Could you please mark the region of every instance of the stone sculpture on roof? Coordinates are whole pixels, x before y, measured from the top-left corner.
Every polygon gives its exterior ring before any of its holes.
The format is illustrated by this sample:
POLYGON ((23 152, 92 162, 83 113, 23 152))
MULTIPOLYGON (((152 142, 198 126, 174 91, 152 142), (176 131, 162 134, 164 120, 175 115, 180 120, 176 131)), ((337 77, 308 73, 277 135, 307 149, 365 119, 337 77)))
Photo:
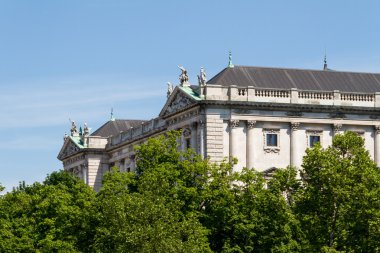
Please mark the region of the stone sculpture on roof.
POLYGON ((75 121, 72 121, 71 130, 70 128, 71 134, 71 136, 78 136, 77 125, 76 127, 75 121))
POLYGON ((86 136, 88 136, 90 132, 89 127, 88 129, 87 123, 84 123, 83 135, 86 136))
POLYGON ((182 66, 178 66, 181 71, 181 73, 179 77, 181 87, 182 86, 189 86, 189 78, 187 72, 187 70, 182 66))
POLYGON ((167 90, 167 96, 169 99, 169 97, 172 93, 174 89, 173 85, 169 82, 167 82, 167 87, 168 85, 167 90))
POLYGON ((201 67, 200 71, 200 75, 198 75, 198 82, 199 86, 205 86, 207 81, 206 76, 206 74, 203 67, 201 67))

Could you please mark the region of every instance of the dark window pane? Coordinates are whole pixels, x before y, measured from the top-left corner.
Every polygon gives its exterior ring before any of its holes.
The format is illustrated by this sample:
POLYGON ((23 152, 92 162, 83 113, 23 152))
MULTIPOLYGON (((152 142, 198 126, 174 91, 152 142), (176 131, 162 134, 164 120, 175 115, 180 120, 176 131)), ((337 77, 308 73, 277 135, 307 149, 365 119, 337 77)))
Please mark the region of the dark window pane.
POLYGON ((312 147, 317 143, 320 143, 320 136, 315 136, 311 135, 310 137, 309 135, 309 146, 312 147))
POLYGON ((267 134, 266 137, 266 142, 267 146, 277 146, 277 134, 267 134))

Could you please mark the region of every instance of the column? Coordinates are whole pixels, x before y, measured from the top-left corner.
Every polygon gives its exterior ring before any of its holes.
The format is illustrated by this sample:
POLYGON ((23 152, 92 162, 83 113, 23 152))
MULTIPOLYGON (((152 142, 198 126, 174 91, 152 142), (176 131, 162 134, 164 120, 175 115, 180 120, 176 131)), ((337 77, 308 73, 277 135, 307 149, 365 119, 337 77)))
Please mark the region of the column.
POLYGON ((205 155, 204 146, 205 146, 204 139, 204 133, 205 123, 202 119, 199 123, 199 128, 198 126, 199 134, 199 153, 203 159, 204 157, 205 159, 205 155))
POLYGON ((231 119, 229 123, 229 152, 230 160, 231 162, 233 157, 237 157, 237 149, 238 145, 236 136, 236 132, 237 128, 239 125, 239 120, 233 120, 231 119))
POLYGON ((375 145, 374 150, 374 158, 377 165, 378 166, 380 167, 380 125, 376 125, 375 128, 375 137, 374 141, 375 145))
POLYGON ((298 134, 298 129, 300 125, 300 123, 298 122, 291 122, 290 124, 291 128, 290 143, 290 165, 297 167, 301 167, 302 163, 302 155, 303 154, 299 153, 298 147, 298 143, 300 140, 296 137, 298 137, 297 132, 298 134))
POLYGON ((248 169, 250 169, 254 167, 254 128, 256 123, 257 122, 253 120, 249 120, 247 121, 246 130, 246 159, 247 163, 246 165, 248 169))
POLYGON ((80 167, 82 167, 82 176, 83 180, 87 185, 88 183, 88 178, 87 180, 88 176, 88 165, 86 164, 84 164, 80 167))
POLYGON ((197 143, 197 123, 195 122, 193 123, 192 123, 190 127, 191 127, 191 146, 194 150, 195 151, 196 151, 197 143))

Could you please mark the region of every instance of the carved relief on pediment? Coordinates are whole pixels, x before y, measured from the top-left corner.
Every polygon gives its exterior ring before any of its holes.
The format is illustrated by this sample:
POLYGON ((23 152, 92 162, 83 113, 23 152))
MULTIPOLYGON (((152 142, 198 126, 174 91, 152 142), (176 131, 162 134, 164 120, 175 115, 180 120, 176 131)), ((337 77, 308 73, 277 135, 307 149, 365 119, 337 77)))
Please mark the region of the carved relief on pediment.
POLYGON ((165 115, 171 114, 189 106, 189 105, 193 104, 193 103, 190 98, 180 94, 178 94, 175 98, 168 106, 164 114, 165 115))
POLYGON ((73 143, 71 142, 67 144, 65 149, 59 154, 59 158, 62 158, 67 157, 78 152, 79 150, 80 152, 80 148, 73 143))

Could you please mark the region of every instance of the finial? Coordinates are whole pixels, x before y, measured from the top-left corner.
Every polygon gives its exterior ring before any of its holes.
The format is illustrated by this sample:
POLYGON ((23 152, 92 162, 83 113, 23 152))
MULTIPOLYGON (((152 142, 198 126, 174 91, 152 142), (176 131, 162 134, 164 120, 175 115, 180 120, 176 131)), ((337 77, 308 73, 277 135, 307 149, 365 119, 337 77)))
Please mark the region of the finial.
POLYGON ((229 53, 229 62, 228 66, 229 68, 233 68, 234 66, 232 62, 232 54, 230 50, 229 53))
POLYGON ((326 49, 325 47, 324 61, 324 62, 323 70, 328 70, 327 63, 327 58, 326 49))
POLYGON ((83 134, 82 126, 80 126, 79 131, 79 136, 82 136, 83 134))
POLYGON ((111 108, 110 121, 115 121, 114 115, 113 112, 113 108, 111 108))
POLYGON ((65 132, 64 136, 64 140, 65 142, 68 137, 67 133, 65 132))

